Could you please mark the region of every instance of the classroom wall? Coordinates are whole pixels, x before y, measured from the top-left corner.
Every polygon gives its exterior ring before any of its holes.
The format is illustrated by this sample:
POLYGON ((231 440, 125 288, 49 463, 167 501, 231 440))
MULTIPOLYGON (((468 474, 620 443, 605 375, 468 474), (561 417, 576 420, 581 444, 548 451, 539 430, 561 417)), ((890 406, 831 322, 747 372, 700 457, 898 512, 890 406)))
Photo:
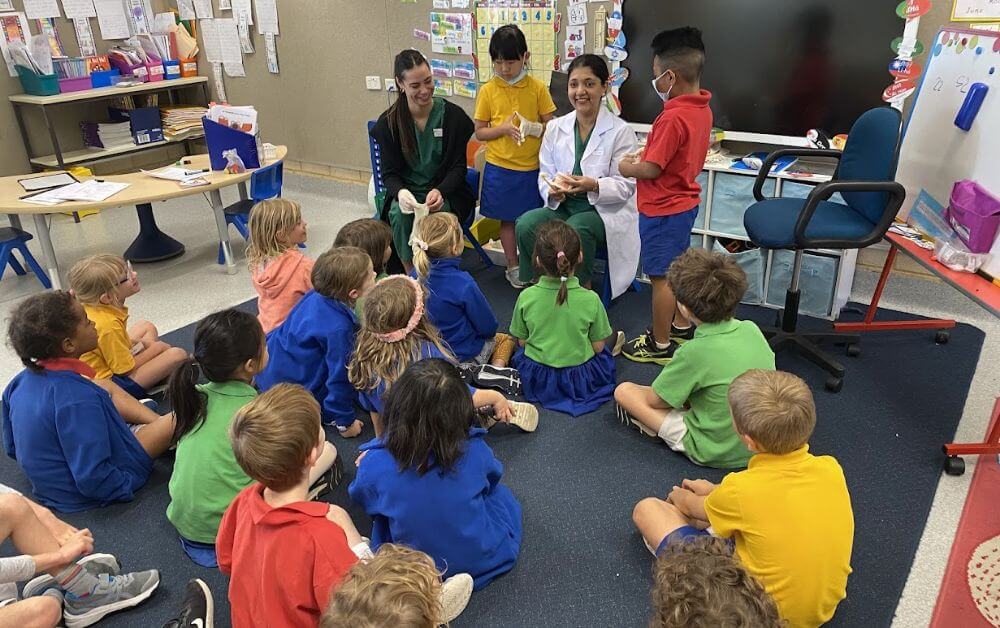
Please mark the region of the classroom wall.
MULTIPOLYGON (((263 38, 252 31, 256 53, 244 56, 247 78, 225 78, 228 100, 235 104, 254 104, 260 112, 264 140, 289 145, 289 167, 315 173, 366 180, 370 166, 365 123, 386 108, 389 102, 385 91, 367 91, 364 84, 365 75, 391 76, 392 57, 400 50, 410 46, 430 55, 430 43, 413 38, 413 28, 428 31, 432 0, 405 2, 398 0, 277 0, 281 34, 277 40, 280 74, 272 75, 267 72, 263 38)), ((5 149, 0 152, 0 175, 26 173, 29 169, 10 104, 0 105, 0 138, 5 149)), ((940 26, 948 21, 951 3, 944 0, 934 3, 931 12, 921 19, 920 38, 927 47, 940 26)), ((80 110, 76 108, 55 115, 62 137, 77 139, 80 110)), ((78 50, 71 22, 63 17, 57 23, 67 54, 76 54, 78 50)), ((0 77, 0 99, 21 91, 17 78, 0 77)), ((33 141, 48 146, 43 125, 38 121, 33 141)), ((152 0, 154 12, 176 6, 171 0, 152 0)), ((455 96, 451 100, 472 113, 473 100, 455 96)), ((122 160, 123 170, 151 156, 122 160)), ((202 75, 211 76, 210 65, 202 59, 199 66, 202 75)), ((599 6, 611 7, 609 3, 589 3, 591 14, 599 6)), ((113 44, 98 39, 98 49, 104 51, 113 44)), ((96 37, 100 35, 96 19, 90 19, 96 37)), ((100 116, 99 107, 82 116, 100 116)), ((14 0, 15 7, 22 11, 22 0, 14 0)), ((556 45, 561 49, 564 37, 560 34, 556 45)), ((565 16, 565 0, 558 3, 565 16)), ((588 29, 588 51, 593 39, 588 29)))

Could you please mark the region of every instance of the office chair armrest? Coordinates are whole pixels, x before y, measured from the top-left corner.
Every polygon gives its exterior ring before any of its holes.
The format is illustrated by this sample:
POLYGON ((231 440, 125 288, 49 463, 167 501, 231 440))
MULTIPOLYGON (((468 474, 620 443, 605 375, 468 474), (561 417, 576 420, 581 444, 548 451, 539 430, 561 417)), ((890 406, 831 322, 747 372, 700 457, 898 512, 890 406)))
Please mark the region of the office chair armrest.
POLYGON ((794 235, 797 248, 864 248, 879 241, 885 234, 898 212, 906 196, 904 187, 895 181, 830 181, 816 186, 808 196, 796 223, 794 235), (805 232, 820 202, 827 200, 834 194, 840 192, 884 192, 890 195, 878 223, 866 237, 860 240, 810 239, 806 237, 805 232))
POLYGON ((839 159, 842 155, 841 151, 830 149, 787 148, 777 150, 772 152, 765 158, 761 167, 756 177, 753 190, 753 194, 757 202, 759 202, 767 199, 763 194, 763 186, 770 172, 771 168, 778 158, 792 155, 802 157, 810 156, 813 157, 823 157, 839 159))

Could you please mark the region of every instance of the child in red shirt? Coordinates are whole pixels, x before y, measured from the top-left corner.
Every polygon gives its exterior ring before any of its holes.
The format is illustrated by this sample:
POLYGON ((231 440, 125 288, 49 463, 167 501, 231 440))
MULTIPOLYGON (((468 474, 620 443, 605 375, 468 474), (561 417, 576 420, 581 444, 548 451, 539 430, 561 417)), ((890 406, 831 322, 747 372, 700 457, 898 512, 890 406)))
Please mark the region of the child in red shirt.
POLYGON ((653 40, 653 88, 664 102, 663 110, 653 123, 644 151, 628 155, 619 164, 620 174, 637 179, 638 208, 640 213, 641 263, 652 284, 652 326, 643 334, 628 343, 622 352, 633 361, 666 364, 678 346, 675 338, 686 340, 693 337, 693 326, 677 311, 675 298, 666 280, 666 272, 673 260, 689 247, 691 230, 698 213, 701 187, 695 180, 703 167, 709 144, 713 118, 709 105, 711 93, 700 88, 700 78, 705 59, 705 50, 699 29, 684 27, 659 33, 653 40))
POLYGON ((216 543, 219 569, 231 577, 229 591, 233 628, 259 626, 316 627, 331 595, 358 558, 371 556, 370 550, 344 509, 327 503, 306 501, 309 482, 308 471, 322 453, 325 441, 318 402, 307 390, 295 384, 278 384, 239 410, 229 430, 236 461, 255 482, 237 495, 222 519, 216 543))

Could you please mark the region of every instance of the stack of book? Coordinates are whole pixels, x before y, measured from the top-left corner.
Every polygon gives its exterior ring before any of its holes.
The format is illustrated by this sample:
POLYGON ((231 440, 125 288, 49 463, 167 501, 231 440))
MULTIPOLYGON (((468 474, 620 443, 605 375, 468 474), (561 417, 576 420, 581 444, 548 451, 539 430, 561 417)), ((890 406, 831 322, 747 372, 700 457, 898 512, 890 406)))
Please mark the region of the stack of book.
POLYGON ((114 123, 80 122, 84 142, 86 146, 91 147, 108 149, 134 145, 134 141, 132 135, 129 122, 114 123))
POLYGON ((207 109, 203 107, 183 105, 161 107, 162 125, 163 132, 166 139, 176 139, 202 134, 202 126, 201 119, 206 115, 207 109))

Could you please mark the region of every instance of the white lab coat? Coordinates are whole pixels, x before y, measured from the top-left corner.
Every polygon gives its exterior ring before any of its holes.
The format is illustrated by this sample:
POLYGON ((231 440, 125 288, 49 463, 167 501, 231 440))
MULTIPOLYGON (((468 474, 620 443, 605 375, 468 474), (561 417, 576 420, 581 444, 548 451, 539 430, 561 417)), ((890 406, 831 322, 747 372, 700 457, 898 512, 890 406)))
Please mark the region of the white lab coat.
MULTIPOLYGON (((588 193, 588 200, 597 210, 605 226, 613 298, 625 292, 636 275, 639 261, 640 246, 635 180, 619 175, 618 164, 625 154, 637 150, 636 134, 627 123, 612 114, 602 106, 593 131, 581 161, 582 174, 598 181, 599 191, 588 193)), ((575 135, 576 111, 548 122, 540 150, 540 173, 554 179, 558 173, 572 174, 575 160, 575 135)), ((559 205, 548 197, 549 187, 540 175, 538 182, 539 191, 547 206, 554 209, 559 205)))

